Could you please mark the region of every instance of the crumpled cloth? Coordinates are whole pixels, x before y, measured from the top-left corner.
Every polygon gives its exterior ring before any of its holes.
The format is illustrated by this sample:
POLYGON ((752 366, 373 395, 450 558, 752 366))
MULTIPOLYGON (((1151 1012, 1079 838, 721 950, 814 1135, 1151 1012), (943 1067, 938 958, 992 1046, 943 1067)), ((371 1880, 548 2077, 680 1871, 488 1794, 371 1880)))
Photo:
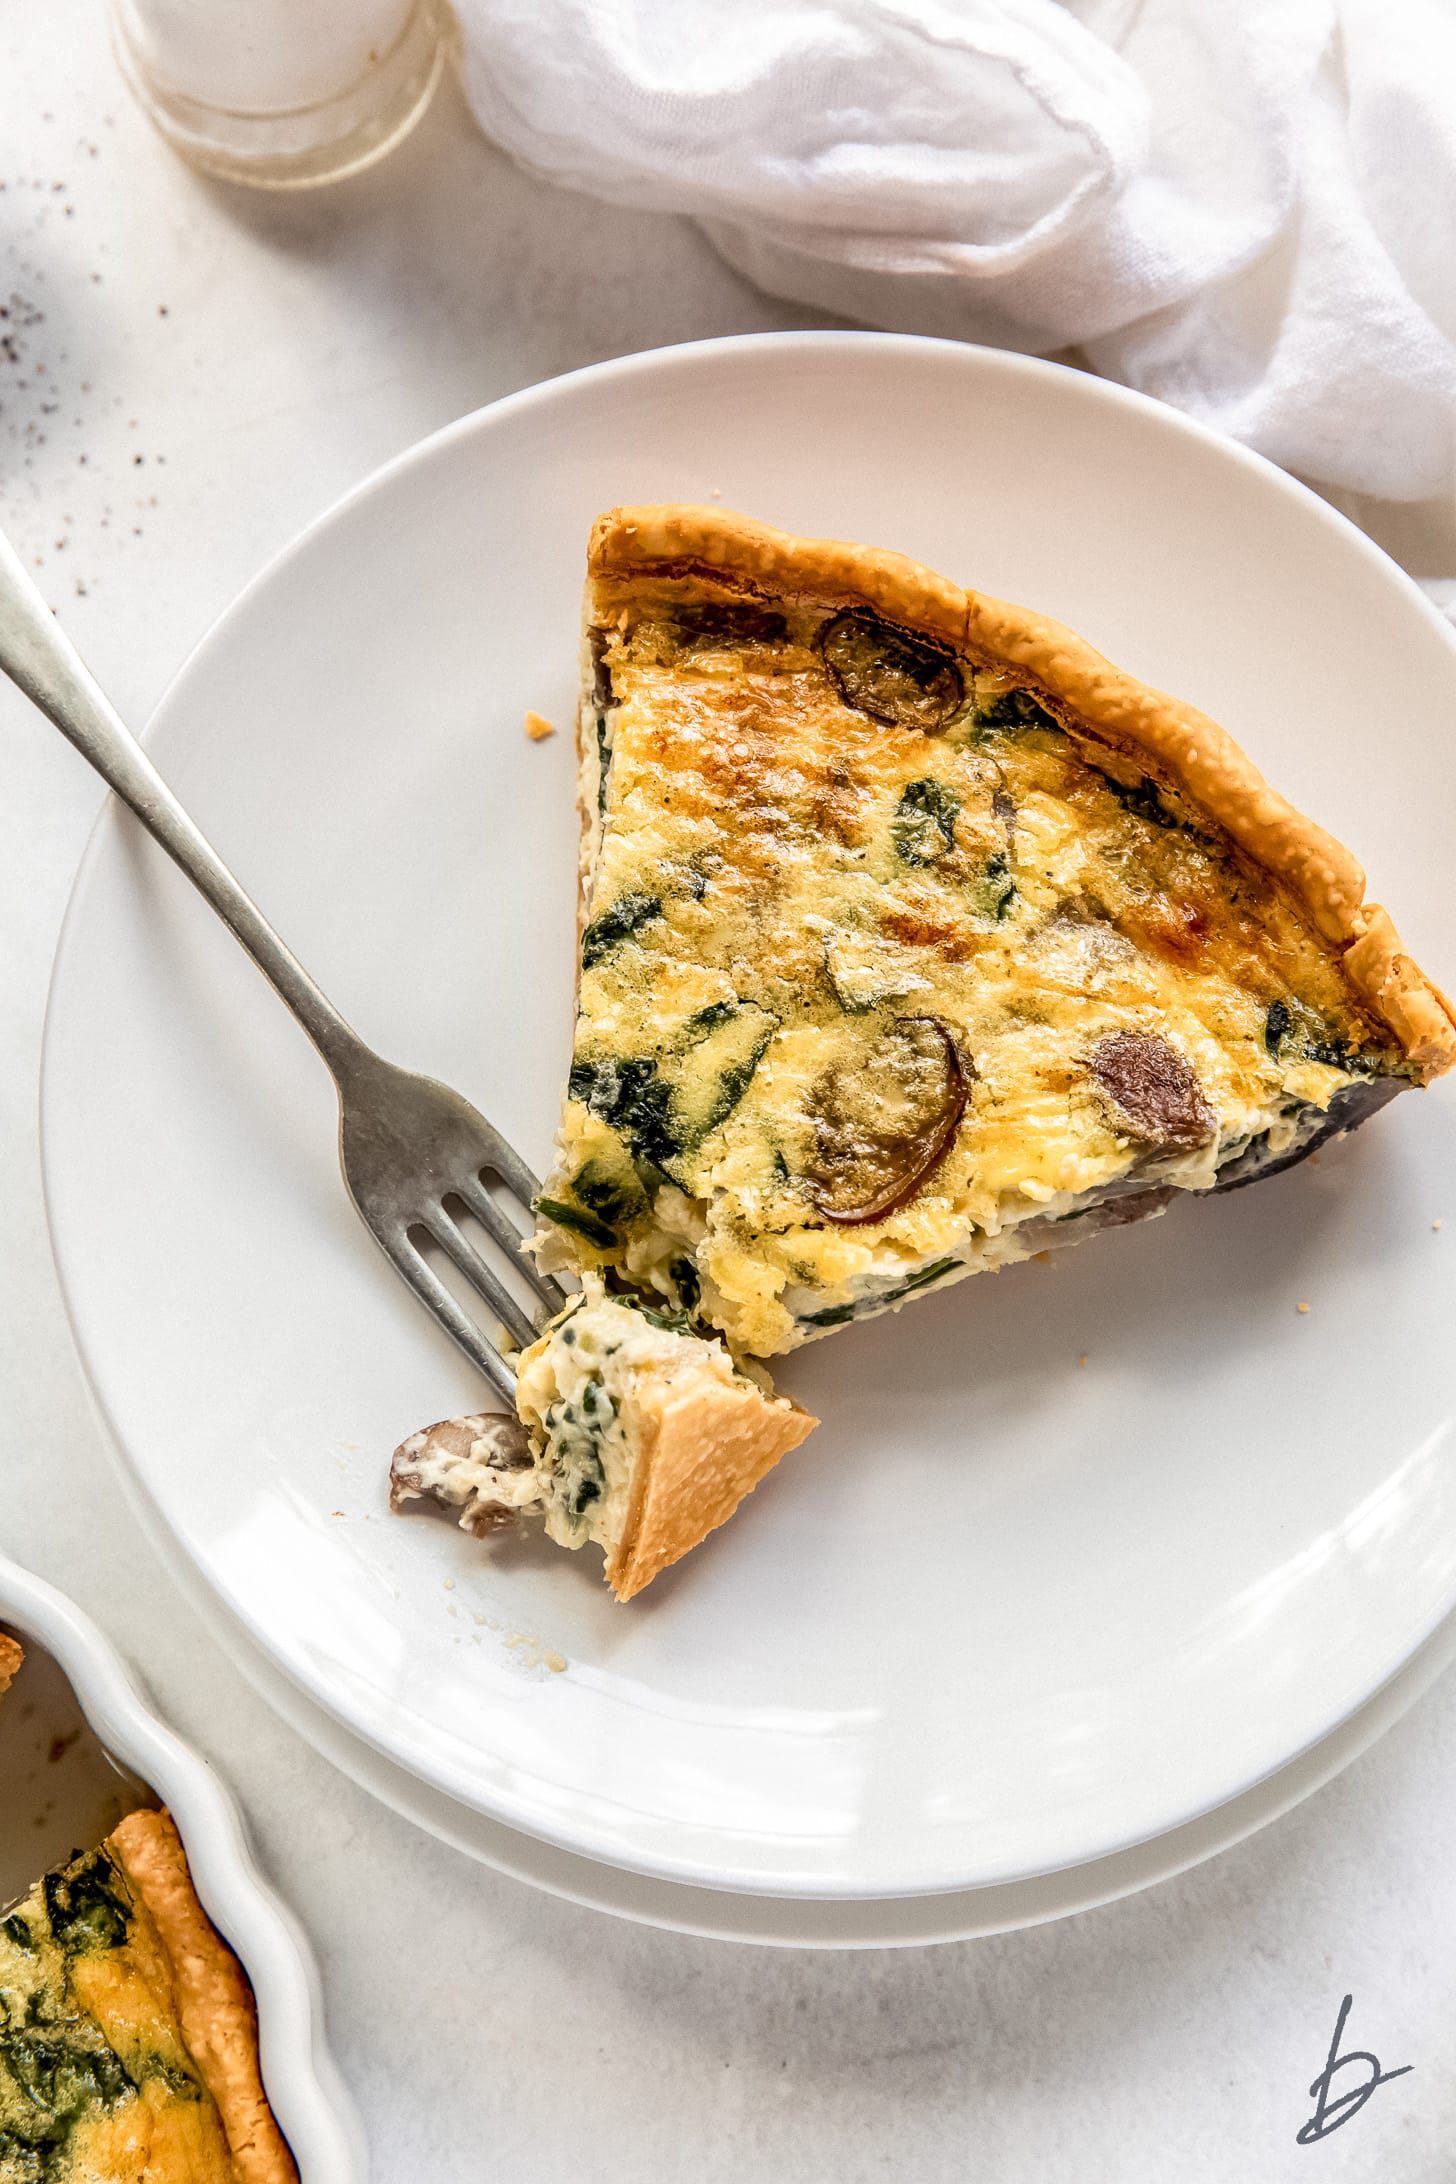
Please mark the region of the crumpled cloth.
POLYGON ((523 0, 458 0, 467 94, 485 131, 531 171, 613 202, 693 215, 733 265, 767 291, 867 323, 1047 353, 1076 346, 1095 369, 1176 405, 1314 481, 1388 499, 1421 499, 1451 490, 1456 469, 1456 0, 523 0))

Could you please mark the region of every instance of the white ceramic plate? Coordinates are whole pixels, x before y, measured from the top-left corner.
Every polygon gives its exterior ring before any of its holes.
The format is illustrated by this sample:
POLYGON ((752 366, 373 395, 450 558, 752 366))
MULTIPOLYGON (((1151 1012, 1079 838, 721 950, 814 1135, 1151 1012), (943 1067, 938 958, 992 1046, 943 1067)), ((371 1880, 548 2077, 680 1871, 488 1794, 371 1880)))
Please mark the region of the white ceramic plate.
MULTIPOLYGON (((1112 1855, 1234 1799, 1346 1719, 1427 1638, 1456 1596, 1451 1370, 1456 1208, 1444 1208, 1456 1117, 1445 1091, 1410 1098, 1314 1167, 935 1299, 805 1352, 781 1376, 826 1422, 711 1545, 624 1612, 585 1561, 385 1515, 383 1466, 407 1428, 479 1401, 479 1385, 406 1299, 356 1223, 331 1160, 332 1094, 310 1051, 224 933, 133 829, 108 816, 86 860, 59 957, 44 1080, 46 1180, 57 1256, 88 1373, 132 1473, 192 1560, 278 1667, 351 1731, 436 1791, 571 1852, 696 1885, 844 1899, 997 1885, 1112 1855)), ((569 1042, 573 844, 570 740, 526 741, 525 707, 570 720, 582 546, 592 514, 619 499, 718 498, 802 531, 871 538, 1071 621, 1118 661, 1224 719, 1286 792, 1360 847, 1415 950, 1438 973, 1456 968, 1443 868, 1456 804, 1456 645, 1418 593, 1375 549, 1298 485, 1156 406, 1086 377, 1010 356, 894 337, 806 335, 713 343, 597 368, 516 397, 435 437, 352 495, 251 587, 190 662, 153 723, 151 746, 179 792, 347 1014, 388 1053, 459 1083, 537 1163, 544 1161, 569 1042)))
MULTIPOLYGON (((260 2059, 270 2103, 307 2184, 364 2184, 368 2168, 361 2130, 324 2039, 318 1974, 302 1931, 258 1873, 232 1796, 206 1762, 157 1718, 103 1634, 65 1596, 0 1555, 0 1619, 25 1643, 28 1656, 4 1706, 5 1810, 0 1816, 0 1843, 8 1853, 21 1796, 28 1806, 20 1815, 34 1855, 55 1861, 76 1841, 96 1841, 124 1810, 160 1797, 176 1820, 199 1897, 249 1973, 258 2004, 260 2059), (32 1811, 36 1784, 24 1758, 34 1699, 69 1748, 47 1769, 46 1795, 32 1811), (117 1775, 108 1789, 97 1744, 73 1745, 75 1705, 98 1741, 155 1798, 139 1796, 117 1775), (76 1831, 66 1843, 65 1821, 76 1831)), ((0 1905, 12 1899, 13 1861, 8 1857, 0 1905)))
POLYGON ((702 1887, 661 1879, 572 1853, 501 1823, 427 1785, 354 1735, 283 1674, 224 1607, 153 1513, 150 1527, 157 1549, 214 1634, 252 1684, 291 1726, 347 1777, 416 1825, 485 1865, 575 1903, 644 1924, 703 1937, 779 1947, 851 1949, 920 1946, 1023 1929, 1096 1908, 1174 1877, 1221 1853, 1287 1813, 1364 1752, 1409 1709, 1456 1657, 1456 1613, 1447 1617, 1392 1678, 1326 1737, 1234 1799, 1166 1833, 1104 1858, 1019 1881, 918 1895, 805 1898, 702 1887))

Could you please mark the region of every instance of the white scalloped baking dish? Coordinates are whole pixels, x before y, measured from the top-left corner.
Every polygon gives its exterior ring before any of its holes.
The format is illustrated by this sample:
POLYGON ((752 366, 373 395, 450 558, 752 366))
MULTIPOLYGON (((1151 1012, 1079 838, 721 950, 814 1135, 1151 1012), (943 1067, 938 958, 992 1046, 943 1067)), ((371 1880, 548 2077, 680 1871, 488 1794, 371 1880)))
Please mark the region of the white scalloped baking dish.
MULTIPOLYGON (((324 2039, 320 1983, 311 1952, 299 1926, 258 1873, 235 1800, 208 1763, 158 1720, 114 1649, 92 1622, 64 1595, 0 1555, 0 1621, 53 1657, 69 1680, 82 1713, 108 1754, 148 1786, 171 1811, 183 1840, 199 1898, 244 1965, 252 1982, 258 2004, 262 2074, 271 2105, 298 2163, 302 2184, 364 2184, 369 2170, 362 2132, 324 2039)), ((21 1701, 24 1686, 18 1681, 11 1699, 21 1701)))

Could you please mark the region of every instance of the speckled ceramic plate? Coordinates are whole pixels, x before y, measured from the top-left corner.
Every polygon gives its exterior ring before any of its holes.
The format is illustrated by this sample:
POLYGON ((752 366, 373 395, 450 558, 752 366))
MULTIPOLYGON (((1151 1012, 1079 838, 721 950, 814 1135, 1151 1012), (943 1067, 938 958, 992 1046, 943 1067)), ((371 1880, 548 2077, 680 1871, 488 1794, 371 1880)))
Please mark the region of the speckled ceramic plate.
MULTIPOLYGON (((85 861, 59 959, 45 1061, 45 1172, 57 1258, 86 1366, 135 1486, 274 1665, 350 1731, 431 1790, 566 1851, 697 1886, 855 1900, 1000 1885, 1114 1855, 1242 1795, 1344 1721, 1418 1649, 1456 1598, 1450 1330, 1456 1310, 1456 1105, 1445 1088, 1407 1100, 1315 1166, 936 1298, 807 1351, 780 1375, 826 1422, 717 1539, 626 1611, 606 1597, 588 1560, 386 1515, 387 1453, 409 1427, 480 1401, 481 1389, 397 1287, 348 1207, 332 1158, 332 1093, 311 1052, 230 940, 133 829, 108 814, 85 861)), ((151 748, 222 850, 359 1029, 391 1055, 459 1083, 538 1164, 545 1157, 569 1041, 573 822, 569 740, 527 741, 525 707, 570 719, 582 546, 592 514, 617 500, 720 499, 796 530, 870 538, 1071 622, 1122 665, 1212 711, 1294 799, 1357 846, 1421 960, 1450 978, 1456 953, 1445 865, 1456 811, 1456 644, 1407 579, 1303 488, 1163 409, 1086 377, 1007 355, 890 337, 813 334, 709 344, 599 367, 499 403, 402 457, 322 521, 248 590, 187 666, 151 726, 151 748)))

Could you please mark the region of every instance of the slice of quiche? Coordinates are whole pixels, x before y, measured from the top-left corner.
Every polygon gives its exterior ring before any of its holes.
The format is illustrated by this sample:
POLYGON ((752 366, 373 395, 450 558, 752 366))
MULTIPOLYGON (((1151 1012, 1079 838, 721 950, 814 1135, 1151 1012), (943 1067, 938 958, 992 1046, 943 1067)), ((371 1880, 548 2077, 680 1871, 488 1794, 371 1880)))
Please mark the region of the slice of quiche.
POLYGON ((247 1978, 197 1902, 177 1831, 165 1811, 128 1814, 103 1845, 44 1878, 0 1923, 0 2184, 297 2184, 297 2171, 266 2101, 259 2074, 255 2007, 247 1978))
POLYGON ((595 1542, 605 1550, 604 1578, 620 1600, 628 1600, 726 1520, 781 1456, 802 1442, 818 1420, 771 1390, 765 1373, 737 1366, 721 1340, 693 1327, 684 1312, 657 1309, 638 1297, 608 1294, 599 1275, 587 1274, 582 1290, 517 1362, 518 1419, 482 1415, 452 1420, 414 1434, 395 1452, 391 1474, 392 1508, 422 1495, 458 1512, 462 1528, 481 1535, 526 1516, 542 1518, 549 1538, 569 1549, 595 1542))
POLYGON ((541 1262, 622 1279, 721 1330, 735 1355, 768 1356, 963 1277, 1164 1209, 1178 1194, 1228 1188, 1273 1174, 1456 1060, 1452 1009, 1408 956, 1350 853, 1276 794, 1221 727, 1112 666, 1076 635, 1035 613, 975 594, 892 552, 791 536, 717 509, 641 506, 604 515, 591 534, 580 727, 581 909, 578 1015, 557 1159, 539 1206, 541 1262))

